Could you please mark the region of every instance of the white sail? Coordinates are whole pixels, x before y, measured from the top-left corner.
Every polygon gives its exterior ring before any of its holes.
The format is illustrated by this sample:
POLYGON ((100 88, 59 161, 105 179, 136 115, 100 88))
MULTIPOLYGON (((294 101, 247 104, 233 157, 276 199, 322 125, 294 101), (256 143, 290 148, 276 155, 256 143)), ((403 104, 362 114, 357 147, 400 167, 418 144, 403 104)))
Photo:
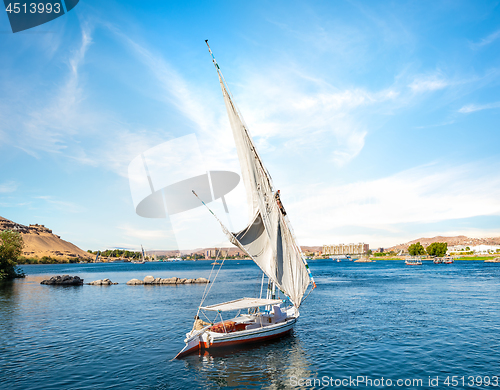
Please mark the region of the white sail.
POLYGON ((228 236, 232 243, 249 254, 266 275, 272 280, 281 291, 287 295, 295 306, 299 307, 306 289, 311 281, 310 275, 300 249, 296 243, 281 204, 278 204, 270 176, 264 166, 239 112, 232 99, 219 68, 214 58, 214 63, 217 70, 238 154, 243 180, 247 193, 248 205, 253 218, 245 229, 237 233, 229 233, 228 236))

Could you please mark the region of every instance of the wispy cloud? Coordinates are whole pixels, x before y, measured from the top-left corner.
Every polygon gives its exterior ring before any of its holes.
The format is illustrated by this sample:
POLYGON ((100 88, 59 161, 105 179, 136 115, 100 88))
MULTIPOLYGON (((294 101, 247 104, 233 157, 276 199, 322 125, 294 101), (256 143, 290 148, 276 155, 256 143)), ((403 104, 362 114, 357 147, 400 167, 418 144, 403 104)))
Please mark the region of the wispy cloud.
POLYGON ((17 119, 16 127, 15 146, 35 157, 39 157, 39 152, 50 153, 61 153, 67 149, 72 135, 76 134, 79 129, 89 123, 89 117, 81 114, 80 103, 85 98, 79 82, 79 69, 82 65, 87 51, 92 42, 90 29, 84 25, 81 30, 81 41, 79 46, 68 60, 68 73, 65 81, 52 95, 47 101, 32 101, 30 105, 37 108, 27 112, 23 112, 17 119))
MULTIPOLYGON (((47 86, 47 90, 36 94, 16 97, 23 101, 22 105, 14 99, 5 102, 5 112, 11 112, 9 119, 10 126, 14 131, 0 122, 0 140, 5 133, 5 141, 36 158, 42 158, 49 154, 56 154, 67 160, 72 160, 79 164, 99 166, 115 172, 124 177, 127 175, 127 166, 131 159, 141 151, 166 139, 158 137, 157 131, 150 131, 132 126, 113 112, 107 112, 105 107, 93 105, 92 92, 87 86, 88 75, 85 71, 86 58, 93 43, 93 27, 82 21, 80 32, 80 42, 68 56, 63 55, 62 61, 67 67, 58 80, 60 85, 47 86), (28 108, 24 110, 18 110, 20 106, 28 108)), ((30 85, 24 85, 18 89, 29 91, 30 85)), ((62 62, 59 58, 53 62, 62 62)))
POLYGON ((500 38, 500 30, 497 30, 486 37, 480 40, 479 42, 471 43, 472 48, 478 48, 486 46, 492 43, 498 39, 500 38))
POLYGON ((119 229, 122 230, 124 235, 131 238, 138 239, 147 240, 164 239, 168 235, 165 229, 154 230, 148 229, 139 229, 135 227, 129 225, 119 226, 119 229))
MULTIPOLYGON (((187 81, 181 74, 179 69, 173 66, 160 54, 150 48, 144 43, 132 38, 112 25, 106 25, 114 35, 132 54, 133 59, 142 64, 145 71, 151 75, 154 85, 160 89, 161 95, 151 91, 149 97, 162 102, 168 107, 174 107, 187 121, 191 122, 191 129, 187 125, 184 133, 177 131, 177 135, 183 135, 194 130, 198 136, 198 141, 203 154, 206 169, 237 167, 237 162, 234 144, 229 136, 230 129, 220 90, 205 91, 198 84, 187 81)), ((164 142, 169 138, 164 134, 164 139, 156 139, 157 144, 164 142)), ((136 138, 138 134, 128 134, 127 138, 136 138)), ((149 147, 156 146, 151 141, 149 147)), ((130 156, 127 164, 134 156, 130 156)), ((215 71, 212 77, 216 78, 215 71)))
POLYGON ((472 104, 466 105, 459 109, 458 112, 463 113, 470 113, 483 110, 491 109, 500 108, 500 102, 493 102, 495 103, 491 103, 482 105, 478 105, 472 104))
POLYGON ((420 75, 415 78, 408 86, 413 92, 418 93, 440 90, 445 88, 451 84, 441 76, 443 75, 435 74, 433 75, 420 75))
MULTIPOLYGON (((236 80, 229 80, 229 85, 240 87, 235 98, 240 107, 260 150, 265 151, 275 148, 276 144, 292 152, 297 148, 315 147, 329 145, 329 160, 339 166, 344 165, 358 155, 363 148, 367 130, 366 125, 357 119, 356 110, 366 107, 375 107, 394 100, 401 94, 391 87, 372 92, 365 89, 356 87, 340 90, 331 86, 327 81, 318 77, 311 72, 304 71, 301 66, 291 64, 286 67, 279 66, 269 69, 263 74, 249 73, 240 68, 240 78, 236 80)), ((107 27, 130 49, 136 59, 143 63, 163 89, 165 102, 173 105, 188 119, 194 123, 198 134, 202 136, 200 142, 208 166, 219 165, 223 162, 226 166, 234 166, 236 162, 233 151, 234 147, 229 131, 227 117, 219 90, 203 91, 199 86, 188 83, 174 67, 159 54, 112 26, 107 27), (209 95, 214 99, 206 99, 209 95)))
POLYGON ((76 213, 80 213, 85 211, 85 209, 81 206, 72 202, 64 201, 57 199, 56 199, 52 196, 36 196, 35 199, 40 199, 44 201, 48 204, 57 209, 65 212, 76 213))
POLYGON ((0 201, 0 207, 10 208, 10 207, 14 208, 23 207, 31 205, 31 202, 6 202, 2 201, 1 203, 0 201))
POLYGON ((202 133, 213 133, 217 128, 216 124, 217 118, 209 104, 200 100, 201 93, 197 87, 189 83, 180 75, 179 71, 169 64, 161 55, 146 47, 146 45, 133 39, 128 35, 123 33, 114 26, 108 25, 108 27, 133 54, 134 57, 144 65, 162 87, 164 94, 163 96, 166 103, 173 105, 187 118, 193 122, 202 133))
POLYGON ((416 129, 435 128, 434 127, 448 126, 455 123, 455 120, 451 120, 444 122, 430 125, 424 126, 415 126, 416 129))
POLYGON ((19 186, 17 182, 11 181, 7 181, 9 182, 0 183, 0 193, 8 193, 15 192, 19 186))

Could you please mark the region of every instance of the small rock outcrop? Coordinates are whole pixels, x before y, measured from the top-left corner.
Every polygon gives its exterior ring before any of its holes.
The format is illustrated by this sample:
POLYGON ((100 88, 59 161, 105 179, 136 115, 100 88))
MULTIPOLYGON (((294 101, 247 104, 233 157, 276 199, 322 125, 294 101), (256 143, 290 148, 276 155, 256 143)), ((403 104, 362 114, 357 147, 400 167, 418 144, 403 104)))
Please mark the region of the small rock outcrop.
POLYGON ((162 278, 158 277, 156 278, 152 276, 146 276, 143 280, 137 279, 133 279, 127 282, 127 285, 164 285, 169 284, 167 285, 190 284, 204 284, 209 283, 209 280, 205 278, 201 278, 191 279, 173 277, 169 278, 162 278))
POLYGON ((110 279, 106 278, 107 279, 98 280, 88 283, 88 285, 115 285, 119 283, 113 283, 110 279))
POLYGON ((142 285, 145 283, 141 280, 137 279, 133 279, 129 281, 125 284, 130 285, 142 285))
POLYGON ((62 275, 62 276, 58 275, 54 276, 47 280, 43 280, 40 284, 49 285, 62 285, 66 286, 77 285, 83 285, 84 281, 84 280, 77 276, 62 275))
POLYGON ((171 278, 161 279, 161 284, 177 284, 178 277, 177 279, 177 277, 173 277, 171 278))

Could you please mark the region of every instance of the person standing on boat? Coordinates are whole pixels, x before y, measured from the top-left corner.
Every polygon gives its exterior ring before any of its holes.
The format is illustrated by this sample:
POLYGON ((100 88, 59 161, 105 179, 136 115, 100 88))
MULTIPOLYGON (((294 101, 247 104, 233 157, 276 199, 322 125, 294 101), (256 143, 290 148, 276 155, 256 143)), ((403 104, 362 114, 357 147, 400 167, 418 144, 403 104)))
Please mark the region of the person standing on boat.
POLYGON ((284 216, 286 216, 286 212, 281 202, 280 197, 280 190, 277 190, 275 194, 276 201, 280 210, 284 216))
POLYGON ((193 330, 200 330, 204 328, 205 326, 210 325, 214 325, 212 324, 204 321, 200 319, 198 315, 196 315, 193 327, 193 330))

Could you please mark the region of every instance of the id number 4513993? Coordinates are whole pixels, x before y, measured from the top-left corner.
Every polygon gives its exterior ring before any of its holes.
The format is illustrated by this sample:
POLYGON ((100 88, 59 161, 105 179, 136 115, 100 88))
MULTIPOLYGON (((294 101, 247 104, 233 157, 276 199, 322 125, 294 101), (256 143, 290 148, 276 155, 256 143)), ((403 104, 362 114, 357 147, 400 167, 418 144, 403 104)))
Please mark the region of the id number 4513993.
POLYGON ((6 8, 6 12, 18 14, 19 13, 26 13, 24 14, 31 13, 31 14, 38 13, 53 13, 57 14, 61 12, 61 3, 55 2, 53 4, 49 2, 45 3, 33 3, 35 2, 29 4, 25 3, 8 3, 6 8))
POLYGON ((498 376, 447 376, 442 384, 453 387, 460 386, 490 386, 497 387, 500 385, 500 381, 498 376))

